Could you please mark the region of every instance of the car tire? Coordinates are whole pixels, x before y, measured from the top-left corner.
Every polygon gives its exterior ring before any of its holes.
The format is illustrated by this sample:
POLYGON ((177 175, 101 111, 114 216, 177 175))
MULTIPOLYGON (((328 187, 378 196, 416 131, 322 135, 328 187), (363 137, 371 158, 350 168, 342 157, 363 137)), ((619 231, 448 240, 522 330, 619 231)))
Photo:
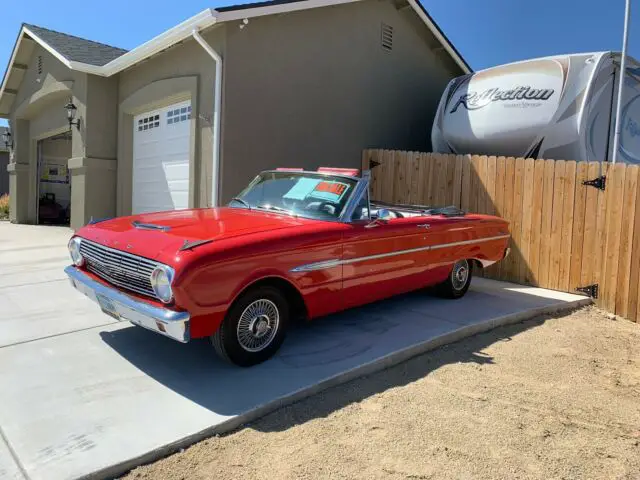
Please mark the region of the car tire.
POLYGON ((456 262, 453 266, 446 280, 436 287, 436 291, 438 295, 444 298, 456 299, 464 296, 469 288, 471 282, 473 270, 473 265, 472 261, 465 259, 456 262))
POLYGON ((271 286, 262 286, 250 290, 243 294, 230 308, 218 330, 211 337, 211 341, 214 348, 219 357, 226 361, 242 367, 249 367, 264 362, 270 358, 277 352, 284 340, 289 321, 289 315, 290 311, 288 303, 281 291, 271 286))

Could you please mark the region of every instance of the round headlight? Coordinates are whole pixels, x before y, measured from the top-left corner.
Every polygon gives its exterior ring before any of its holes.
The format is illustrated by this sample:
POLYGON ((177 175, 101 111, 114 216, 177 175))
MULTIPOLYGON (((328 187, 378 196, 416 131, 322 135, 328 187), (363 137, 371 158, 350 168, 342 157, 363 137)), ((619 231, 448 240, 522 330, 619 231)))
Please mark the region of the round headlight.
POLYGON ((79 267, 83 266, 85 262, 84 258, 80 252, 81 239, 78 237, 72 237, 68 244, 68 247, 71 258, 74 265, 79 267))
POLYGON ((174 274, 174 270, 168 266, 160 265, 154 269, 151 275, 151 284, 156 295, 163 303, 170 303, 173 299, 173 293, 171 283, 172 285, 174 274))

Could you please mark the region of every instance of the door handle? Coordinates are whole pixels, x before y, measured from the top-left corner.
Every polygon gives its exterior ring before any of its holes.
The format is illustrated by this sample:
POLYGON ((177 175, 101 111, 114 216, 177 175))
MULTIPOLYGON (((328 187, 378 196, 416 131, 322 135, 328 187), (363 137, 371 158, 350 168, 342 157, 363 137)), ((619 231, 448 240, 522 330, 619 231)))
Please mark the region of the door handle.
POLYGON ((430 228, 430 224, 420 224, 416 226, 419 228, 428 229, 430 228))

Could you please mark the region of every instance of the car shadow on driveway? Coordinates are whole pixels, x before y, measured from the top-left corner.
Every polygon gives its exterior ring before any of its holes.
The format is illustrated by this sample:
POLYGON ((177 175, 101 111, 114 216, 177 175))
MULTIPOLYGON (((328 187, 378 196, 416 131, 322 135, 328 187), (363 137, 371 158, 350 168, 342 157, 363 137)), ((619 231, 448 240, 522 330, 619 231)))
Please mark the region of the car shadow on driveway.
MULTIPOLYGON (((174 392, 220 416, 220 423, 253 410, 273 403, 358 367, 399 351, 483 321, 536 307, 550 304, 551 300, 516 291, 508 293, 508 298, 483 291, 470 291, 465 298, 455 301, 434 298, 419 291, 292 327, 280 352, 268 362, 249 368, 240 368, 225 363, 218 359, 207 339, 194 340, 188 344, 181 344, 138 327, 132 327, 99 333, 104 342, 142 372, 174 392)), ((480 352, 488 345, 540 324, 542 319, 503 328, 496 332, 480 335, 471 341, 472 349, 441 349, 424 357, 424 362, 412 362, 402 375, 373 383, 361 382, 348 398, 337 403, 327 394, 320 410, 306 413, 308 418, 291 420, 294 424, 326 415, 350 402, 358 401, 386 389, 412 382, 444 364, 462 362, 489 363, 493 360, 480 352)), ((286 428, 290 425, 281 425, 277 428, 286 428)))

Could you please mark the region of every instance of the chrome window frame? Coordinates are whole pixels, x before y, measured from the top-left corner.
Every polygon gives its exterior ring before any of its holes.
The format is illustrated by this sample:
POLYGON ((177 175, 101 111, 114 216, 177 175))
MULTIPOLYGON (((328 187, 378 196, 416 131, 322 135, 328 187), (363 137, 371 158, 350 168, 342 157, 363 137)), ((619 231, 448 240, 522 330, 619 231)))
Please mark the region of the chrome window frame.
MULTIPOLYGON (((365 192, 369 193, 370 173, 369 170, 364 171, 360 177, 348 175, 344 175, 337 173, 302 170, 294 170, 289 173, 304 173, 318 175, 326 177, 332 177, 342 178, 350 180, 357 180, 355 185, 342 211, 341 215, 332 220, 330 219, 314 219, 320 221, 347 223, 353 223, 352 215, 363 193, 365 192)), ((263 170, 238 194, 241 195, 251 187, 254 186, 263 174, 272 173, 287 173, 287 170, 263 170)), ((371 199, 370 194, 368 196, 368 212, 369 220, 371 219, 370 208, 370 201, 371 199)), ((263 211, 274 212, 264 209, 257 209, 263 211)))
POLYGON ((338 220, 343 223, 353 223, 353 214, 363 194, 367 193, 367 206, 369 221, 371 220, 371 198, 369 188, 371 174, 369 170, 365 170, 362 174, 357 183, 338 220))

